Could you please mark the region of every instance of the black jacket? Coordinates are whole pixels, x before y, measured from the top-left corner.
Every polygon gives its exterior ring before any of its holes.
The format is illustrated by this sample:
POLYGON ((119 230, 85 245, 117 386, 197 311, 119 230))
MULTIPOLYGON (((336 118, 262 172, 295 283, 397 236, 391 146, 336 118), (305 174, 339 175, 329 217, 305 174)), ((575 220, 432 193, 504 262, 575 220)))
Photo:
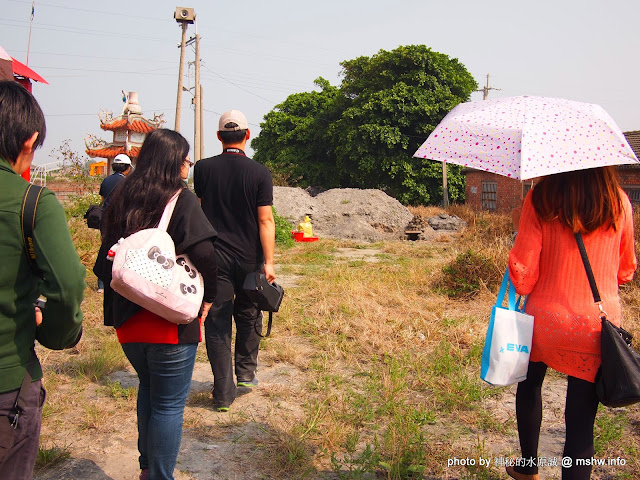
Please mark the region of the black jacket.
MULTIPOLYGON (((167 232, 174 241, 177 256, 183 253, 188 254, 190 259, 203 276, 205 288, 204 301, 213 301, 216 293, 216 273, 217 269, 214 252, 214 241, 218 236, 204 214, 195 195, 185 187, 178 198, 167 232)), ((117 328, 133 315, 140 311, 142 307, 126 299, 112 290, 110 284, 112 278, 111 271, 113 264, 107 257, 108 250, 120 239, 115 235, 104 231, 104 238, 97 257, 93 270, 97 277, 103 280, 105 284, 104 301, 104 324, 117 328)), ((199 339, 199 322, 192 322, 186 325, 178 325, 180 343, 190 343, 199 339)))

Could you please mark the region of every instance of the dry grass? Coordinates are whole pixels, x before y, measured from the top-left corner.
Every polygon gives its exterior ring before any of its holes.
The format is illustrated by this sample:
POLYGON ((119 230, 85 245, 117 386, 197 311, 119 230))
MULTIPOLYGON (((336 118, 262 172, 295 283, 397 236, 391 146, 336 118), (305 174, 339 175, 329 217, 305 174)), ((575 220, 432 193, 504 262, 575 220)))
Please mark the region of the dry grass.
MULTIPOLYGON (((482 399, 501 392, 484 386, 478 379, 479 360, 488 314, 495 299, 496 286, 506 267, 508 253, 512 245, 510 216, 473 212, 463 207, 453 207, 448 212, 464 218, 470 227, 450 244, 388 243, 380 246, 383 254, 376 265, 352 262, 347 265, 328 258, 338 246, 329 242, 289 252, 287 258, 299 266, 311 261, 317 265, 313 276, 307 276, 303 288, 288 293, 292 308, 298 315, 286 315, 281 321, 291 336, 298 334, 311 341, 317 351, 308 392, 313 398, 306 407, 309 417, 317 420, 319 436, 315 440, 321 449, 342 452, 342 465, 346 466, 344 452, 352 438, 359 438, 357 451, 363 452, 366 445, 373 445, 383 432, 398 428, 391 404, 400 404, 405 412, 419 406, 422 415, 440 417, 440 422, 466 428, 480 429, 481 435, 514 435, 514 422, 497 423, 480 407, 482 399), (438 293, 438 283, 444 266, 453 261, 457 255, 469 250, 482 254, 492 264, 491 281, 481 282, 472 299, 455 300, 438 293)), ((640 304, 637 288, 631 284, 622 293, 628 311, 636 311, 640 304)), ((442 448, 451 456, 460 455, 459 442, 442 448)), ((429 471, 437 473, 443 464, 433 458, 427 461, 429 471)), ((391 435, 391 443, 412 456, 407 445, 391 435)), ((488 447, 481 442, 466 450, 470 455, 488 447)), ((412 209, 414 214, 434 215, 438 210, 412 209)), ((478 471, 468 478, 485 478, 478 471)), ((385 451, 379 443, 378 453, 385 451)))
POLYGON ((409 206, 408 208, 410 212, 414 215, 418 215, 424 218, 428 218, 434 216, 444 213, 448 213, 450 212, 440 207, 432 206, 409 206))
MULTIPOLYGON (((229 415, 213 414, 210 392, 194 393, 188 399, 185 414, 185 433, 234 448, 259 449, 259 469, 272 478, 325 478, 329 469, 339 478, 414 478, 418 471, 441 478, 496 478, 496 471, 472 472, 466 469, 446 470, 446 458, 508 453, 493 450, 492 440, 515 439, 514 421, 497 422, 485 407, 484 399, 501 394, 503 390, 490 388, 478 379, 480 356, 488 315, 496 296, 492 282, 482 281, 473 297, 451 298, 438 289, 444 268, 469 249, 486 257, 499 275, 504 272, 511 243, 511 218, 474 211, 455 205, 446 211, 462 218, 470 225, 465 232, 446 242, 392 242, 363 246, 381 250, 374 263, 336 256, 339 248, 363 248, 354 242, 326 240, 278 250, 278 271, 300 276, 298 288, 288 288, 271 337, 262 341, 261 365, 292 372, 290 385, 262 383, 250 408, 233 410, 229 415)), ((128 365, 111 329, 102 326, 101 297, 94 292, 95 278, 89 272, 85 304, 85 335, 77 349, 57 353, 40 349, 49 396, 44 415, 43 438, 51 445, 63 432, 83 430, 106 436, 118 434, 110 430, 111 416, 97 414, 96 405, 102 410, 127 412, 129 421, 135 422, 135 399, 106 381, 107 373, 128 365)), ((627 327, 640 338, 640 302, 639 279, 622 289, 627 327)), ((86 266, 91 267, 98 246, 94 232, 72 220, 71 224, 86 266)), ((626 438, 616 442, 616 452, 628 460, 629 473, 640 468, 635 452, 640 448, 640 436, 627 428, 626 438)), ((411 212, 429 217, 444 211, 436 208, 416 207, 411 212)), ((198 351, 197 362, 208 362, 203 348, 198 351)))

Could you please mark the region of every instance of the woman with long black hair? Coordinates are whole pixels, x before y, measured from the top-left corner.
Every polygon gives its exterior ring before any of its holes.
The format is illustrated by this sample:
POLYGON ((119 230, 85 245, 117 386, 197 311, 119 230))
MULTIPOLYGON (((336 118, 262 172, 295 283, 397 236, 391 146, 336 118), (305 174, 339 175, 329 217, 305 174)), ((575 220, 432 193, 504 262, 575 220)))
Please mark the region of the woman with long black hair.
POLYGON ((562 462, 562 480, 589 480, 592 466, 579 460, 591 458, 594 454, 593 427, 599 401, 595 389, 595 377, 601 362, 600 339, 601 326, 600 311, 594 300, 574 234, 579 232, 582 236, 609 321, 619 326, 621 322, 621 309, 618 286, 631 280, 636 269, 632 209, 628 198, 619 186, 615 167, 597 168, 551 175, 541 180, 525 198, 515 244, 509 255, 509 273, 516 290, 520 295, 527 295, 526 312, 534 316, 534 331, 527 378, 518 384, 516 396, 516 415, 523 462, 507 468, 507 473, 516 480, 538 480, 538 445, 542 416, 541 388, 548 367, 567 375, 568 381, 565 409, 566 436, 562 462))
POLYGON ((201 340, 200 327, 215 297, 216 279, 216 265, 214 251, 215 231, 202 211, 196 196, 186 188, 185 182, 192 164, 188 158, 189 144, 178 132, 160 128, 148 134, 142 146, 134 171, 119 185, 107 210, 103 230, 103 242, 93 272, 105 281, 104 324, 114 326, 125 354, 138 374, 140 384, 138 393, 137 406, 141 480, 172 479, 181 439, 184 406, 189 389, 198 344, 201 340), (174 324, 125 299, 110 288, 112 262, 106 260, 108 250, 120 239, 143 229, 156 227, 159 223, 166 205, 178 191, 179 196, 167 230, 176 247, 176 255, 187 254, 204 279, 204 300, 202 317, 186 325, 174 324))

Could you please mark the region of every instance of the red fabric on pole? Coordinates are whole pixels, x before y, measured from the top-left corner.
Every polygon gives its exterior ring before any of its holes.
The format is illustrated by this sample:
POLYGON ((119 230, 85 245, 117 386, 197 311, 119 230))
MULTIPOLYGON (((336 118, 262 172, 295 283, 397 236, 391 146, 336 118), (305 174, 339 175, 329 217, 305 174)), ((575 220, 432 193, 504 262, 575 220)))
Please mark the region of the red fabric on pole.
POLYGON ((11 57, 13 61, 12 63, 13 73, 16 75, 32 79, 32 80, 43 83, 48 84, 48 83, 45 79, 30 68, 17 60, 15 58, 11 57))

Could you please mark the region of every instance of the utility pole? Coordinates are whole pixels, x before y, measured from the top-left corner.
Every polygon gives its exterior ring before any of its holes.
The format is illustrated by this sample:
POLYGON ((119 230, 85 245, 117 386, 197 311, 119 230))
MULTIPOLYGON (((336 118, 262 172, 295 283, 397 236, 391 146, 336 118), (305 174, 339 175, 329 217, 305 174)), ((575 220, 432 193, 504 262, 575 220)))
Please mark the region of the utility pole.
MULTIPOLYGON (((443 162, 442 166, 443 176, 443 207, 446 208, 449 206, 448 194, 447 179, 447 169, 446 162, 443 162)), ((486 76, 486 86, 481 89, 475 91, 483 93, 483 100, 487 100, 488 96, 490 90, 502 90, 498 88, 490 87, 489 82, 490 75, 488 73, 486 76)))
POLYGON ((447 168, 446 161, 442 161, 443 181, 443 208, 446 209, 449 207, 448 191, 447 180, 447 168))
POLYGON ((26 61, 25 65, 28 66, 29 64, 29 59, 30 45, 31 39, 32 25, 34 17, 35 5, 35 0, 32 3, 32 7, 30 19, 29 33, 28 40, 27 52, 26 57, 26 61))
POLYGON ((194 148, 194 162, 196 162, 202 158, 203 158, 202 141, 202 102, 201 98, 202 94, 202 86, 200 82, 200 37, 196 32, 195 36, 190 38, 186 43, 187 47, 195 43, 195 59, 193 63, 189 61, 189 66, 194 65, 195 75, 195 83, 194 87, 188 88, 184 88, 185 91, 193 92, 192 104, 194 107, 194 140, 193 144, 194 148))
POLYGON ((201 128, 201 96, 200 73, 200 37, 197 33, 197 23, 196 25, 195 48, 195 79, 194 96, 193 100, 195 109, 194 114, 194 162, 196 162, 202 158, 202 154, 201 145, 202 147, 201 137, 202 133, 201 128))
POLYGON ((183 79, 184 61, 186 42, 186 33, 188 24, 193 24, 195 20, 195 13, 193 8, 177 7, 174 16, 175 20, 181 25, 182 33, 180 48, 180 59, 178 85, 177 96, 175 120, 175 130, 179 132, 180 130, 180 122, 182 103, 183 79))
POLYGON ((490 75, 488 73, 486 76, 486 86, 481 89, 475 91, 478 92, 482 92, 483 94, 483 100, 487 100, 488 96, 490 90, 500 90, 502 89, 491 87, 489 85, 489 79, 490 75))
POLYGON ((205 158, 204 142, 203 137, 204 139, 203 131, 204 133, 203 116, 203 89, 201 84, 200 87, 200 106, 199 104, 200 110, 200 150, 201 158, 205 158))
POLYGON ((179 132, 180 130, 181 111, 182 103, 183 76, 184 68, 184 63, 185 49, 186 37, 187 23, 183 22, 181 26, 182 30, 182 38, 180 48, 181 48, 180 55, 179 71, 178 84, 177 97, 175 119, 175 131, 179 132))

